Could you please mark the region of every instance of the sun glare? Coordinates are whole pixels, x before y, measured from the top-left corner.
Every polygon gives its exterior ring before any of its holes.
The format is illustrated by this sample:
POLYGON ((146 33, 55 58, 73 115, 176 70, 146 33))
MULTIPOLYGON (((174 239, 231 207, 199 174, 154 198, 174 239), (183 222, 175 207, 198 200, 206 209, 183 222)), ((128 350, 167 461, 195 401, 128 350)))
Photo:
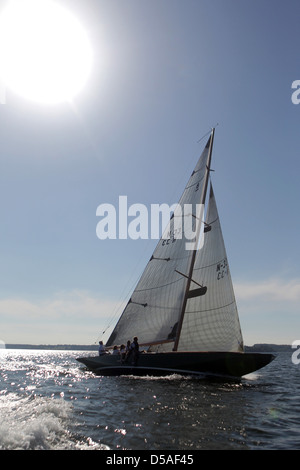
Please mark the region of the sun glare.
POLYGON ((60 5, 50 0, 11 0, 0 15, 0 77, 4 84, 14 92, 27 99, 47 104, 54 104, 65 101, 70 101, 82 89, 90 74, 92 63, 92 51, 87 35, 77 19, 68 11, 60 5))

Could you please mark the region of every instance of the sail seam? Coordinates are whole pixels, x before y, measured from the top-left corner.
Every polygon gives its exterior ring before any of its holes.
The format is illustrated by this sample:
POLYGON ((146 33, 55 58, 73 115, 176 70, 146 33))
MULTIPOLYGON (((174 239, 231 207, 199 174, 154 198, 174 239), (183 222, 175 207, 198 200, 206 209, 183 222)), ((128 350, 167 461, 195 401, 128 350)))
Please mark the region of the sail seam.
POLYGON ((221 258, 221 259, 209 265, 202 266, 200 267, 194 268, 194 272, 197 271, 199 271, 203 269, 218 265, 218 264, 222 262, 225 258, 221 258))
POLYGON ((235 300, 230 303, 225 305, 223 305, 219 307, 215 307, 210 309, 200 310, 186 310, 185 314, 186 313, 202 313, 217 310, 228 307, 234 304, 235 304, 235 300))
POLYGON ((169 286, 178 282, 182 282, 182 279, 177 279, 167 284, 156 286, 148 288, 142 289, 136 289, 135 292, 143 292, 152 290, 157 289, 161 289, 161 288, 169 286))
POLYGON ((186 190, 194 186, 195 186, 201 182, 204 178, 203 176, 200 180, 198 180, 194 183, 188 186, 186 186, 185 190, 186 190))

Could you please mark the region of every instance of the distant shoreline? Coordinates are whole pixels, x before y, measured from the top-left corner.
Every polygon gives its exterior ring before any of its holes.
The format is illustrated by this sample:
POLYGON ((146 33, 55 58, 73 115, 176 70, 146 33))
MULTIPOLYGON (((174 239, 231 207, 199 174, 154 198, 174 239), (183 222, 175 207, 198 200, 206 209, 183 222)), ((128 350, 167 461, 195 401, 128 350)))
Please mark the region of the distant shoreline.
POLYGON ((64 344, 50 345, 46 345, 40 344, 42 345, 22 344, 6 344, 4 349, 22 349, 43 350, 75 350, 90 351, 94 351, 98 350, 98 345, 84 345, 64 344))
MULTIPOLYGON (((17 344, 3 344, 3 349, 20 349, 43 350, 69 350, 94 351, 98 351, 98 344, 90 345, 81 345, 67 344, 47 345, 17 344)), ((245 346, 245 352, 255 351, 256 352, 274 352, 291 351, 291 345, 265 344, 255 344, 252 346, 245 346)))

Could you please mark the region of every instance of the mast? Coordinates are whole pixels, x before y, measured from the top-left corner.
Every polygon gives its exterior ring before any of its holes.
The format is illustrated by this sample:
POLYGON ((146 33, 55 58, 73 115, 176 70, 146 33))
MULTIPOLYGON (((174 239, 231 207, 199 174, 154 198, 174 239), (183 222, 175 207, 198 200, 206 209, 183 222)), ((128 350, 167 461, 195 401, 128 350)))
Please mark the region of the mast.
MULTIPOLYGON (((186 286, 184 298, 178 324, 174 346, 173 351, 177 351, 181 332, 186 307, 191 283, 192 279, 192 275, 194 267, 197 251, 197 240, 199 235, 201 224, 201 220, 199 225, 198 223, 196 238, 196 244, 195 242, 196 249, 194 249, 192 254, 189 272, 188 279, 186 286)), ((215 128, 212 128, 211 138, 210 136, 209 150, 207 163, 205 176, 205 180, 201 197, 200 204, 205 204, 207 190, 209 178, 210 169, 214 136, 215 128)))

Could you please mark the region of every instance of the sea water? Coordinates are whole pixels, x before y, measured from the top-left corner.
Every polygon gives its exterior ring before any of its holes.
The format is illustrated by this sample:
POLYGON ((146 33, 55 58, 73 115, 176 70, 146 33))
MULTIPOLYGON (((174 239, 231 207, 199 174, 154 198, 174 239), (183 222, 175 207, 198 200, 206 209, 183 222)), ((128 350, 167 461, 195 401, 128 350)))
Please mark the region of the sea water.
POLYGON ((37 350, 1 350, 0 351, 0 450, 119 450, 184 451, 192 452, 203 449, 221 450, 226 449, 300 449, 300 366, 291 362, 292 353, 279 353, 274 361, 263 369, 244 378, 239 382, 225 381, 213 381, 202 378, 186 377, 171 375, 167 377, 138 377, 134 376, 112 377, 95 376, 76 361, 76 357, 91 354, 90 352, 37 350))

